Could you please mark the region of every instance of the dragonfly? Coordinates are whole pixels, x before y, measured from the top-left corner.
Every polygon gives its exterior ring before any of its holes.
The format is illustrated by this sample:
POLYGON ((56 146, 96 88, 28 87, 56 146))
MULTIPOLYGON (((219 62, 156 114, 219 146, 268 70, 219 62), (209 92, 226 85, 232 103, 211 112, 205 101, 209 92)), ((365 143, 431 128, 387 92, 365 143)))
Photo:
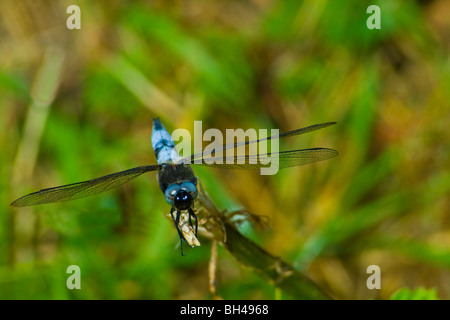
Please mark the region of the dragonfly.
POLYGON ((157 176, 157 181, 167 203, 171 206, 170 215, 177 231, 180 241, 182 255, 182 248, 183 240, 190 245, 180 228, 180 218, 182 214, 187 215, 187 219, 197 238, 198 224, 198 219, 193 209, 195 201, 198 195, 197 179, 191 166, 199 165, 230 169, 257 169, 268 166, 268 158, 276 161, 280 169, 308 164, 329 159, 338 155, 337 150, 326 148, 316 148, 293 150, 253 155, 234 155, 231 160, 228 156, 224 156, 224 161, 217 161, 217 155, 220 151, 260 142, 300 135, 327 127, 336 124, 336 122, 329 122, 317 124, 306 127, 259 139, 222 145, 215 148, 214 161, 210 161, 213 154, 204 157, 205 152, 195 153, 187 157, 179 157, 174 141, 159 119, 155 118, 153 122, 153 129, 151 139, 153 149, 157 160, 157 164, 136 167, 90 180, 45 189, 25 195, 10 204, 15 207, 21 207, 68 201, 86 197, 119 187, 145 173, 156 172, 157 176))

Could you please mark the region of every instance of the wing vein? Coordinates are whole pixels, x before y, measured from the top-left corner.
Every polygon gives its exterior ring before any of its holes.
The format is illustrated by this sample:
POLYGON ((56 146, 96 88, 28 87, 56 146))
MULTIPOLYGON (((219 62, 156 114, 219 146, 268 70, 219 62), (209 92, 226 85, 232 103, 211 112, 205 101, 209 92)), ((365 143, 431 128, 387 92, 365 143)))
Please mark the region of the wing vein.
POLYGON ((159 170, 160 166, 158 165, 151 165, 138 167, 115 173, 90 180, 66 185, 44 189, 31 193, 20 198, 11 203, 12 206, 21 207, 48 203, 61 202, 82 198, 100 193, 117 187, 137 177, 146 172, 159 170))

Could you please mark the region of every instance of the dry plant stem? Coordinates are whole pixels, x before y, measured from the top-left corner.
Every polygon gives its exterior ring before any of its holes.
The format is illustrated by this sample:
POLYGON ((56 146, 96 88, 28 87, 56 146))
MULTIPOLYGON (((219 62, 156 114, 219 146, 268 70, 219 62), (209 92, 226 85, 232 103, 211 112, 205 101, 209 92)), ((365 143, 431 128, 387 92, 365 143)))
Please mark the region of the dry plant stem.
POLYGON ((178 226, 186 241, 190 247, 200 246, 201 245, 198 239, 195 234, 195 229, 192 224, 193 223, 189 223, 189 220, 187 212, 182 212, 180 216, 180 220, 178 226))
POLYGON ((217 240, 212 239, 211 252, 211 257, 210 259, 208 271, 209 275, 209 289, 211 294, 215 300, 222 300, 222 298, 216 294, 216 287, 217 283, 216 281, 217 259, 217 240))
POLYGON ((147 108, 153 113, 158 115, 169 122, 177 123, 179 119, 183 118, 183 108, 179 105, 165 92, 154 84, 137 68, 133 65, 123 56, 115 56, 108 59, 106 59, 104 65, 109 72, 120 82, 147 108))
POLYGON ((294 299, 332 299, 305 275, 281 259, 270 254, 252 241, 240 234, 238 230, 226 220, 224 214, 215 207, 208 195, 204 192, 200 186, 199 190, 198 205, 198 215, 201 220, 200 224, 207 230, 207 235, 222 244, 226 249, 238 262, 247 267, 252 269, 294 299))
MULTIPOLYGON (((50 46, 47 49, 42 62, 34 80, 30 93, 32 100, 27 112, 23 128, 23 132, 12 169, 11 190, 16 194, 22 193, 22 189, 25 181, 30 181, 33 173, 39 151, 41 139, 50 109, 59 88, 64 67, 65 52, 58 47, 50 46)), ((17 247, 15 241, 15 233, 28 234, 32 233, 32 244, 34 257, 38 257, 38 237, 40 225, 39 218, 33 214, 33 209, 29 208, 26 210, 22 210, 20 213, 10 209, 8 216, 8 238, 9 242, 8 263, 12 265, 15 263, 17 247), (33 226, 33 230, 29 230, 29 226, 33 226)))

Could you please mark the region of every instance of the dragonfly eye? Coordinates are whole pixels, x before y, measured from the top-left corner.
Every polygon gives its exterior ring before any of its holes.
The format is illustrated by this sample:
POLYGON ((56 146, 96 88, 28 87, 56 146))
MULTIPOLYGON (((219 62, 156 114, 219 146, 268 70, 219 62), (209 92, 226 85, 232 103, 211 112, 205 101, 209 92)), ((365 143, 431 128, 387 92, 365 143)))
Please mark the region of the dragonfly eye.
POLYGON ((181 190, 185 190, 192 198, 194 200, 197 198, 198 194, 197 188, 196 187, 194 183, 190 182, 184 182, 180 184, 181 190))
POLYGON ((176 195, 180 190, 181 189, 180 185, 176 184, 171 184, 173 185, 168 186, 166 190, 165 191, 165 198, 167 202, 171 205, 174 205, 174 199, 176 195))
POLYGON ((180 189, 177 193, 175 197, 173 202, 176 209, 181 210, 186 210, 192 207, 194 199, 192 197, 186 190, 180 189))

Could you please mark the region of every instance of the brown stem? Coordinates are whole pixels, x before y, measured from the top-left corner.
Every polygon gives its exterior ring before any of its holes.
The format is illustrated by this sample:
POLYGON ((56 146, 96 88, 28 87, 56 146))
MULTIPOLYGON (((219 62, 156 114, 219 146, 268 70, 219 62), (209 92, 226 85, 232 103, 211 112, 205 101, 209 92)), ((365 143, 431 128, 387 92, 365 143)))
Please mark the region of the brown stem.
POLYGON ((210 198, 200 186, 199 190, 198 205, 198 215, 200 219, 200 225, 206 229, 207 236, 221 243, 232 256, 240 263, 256 272, 286 293, 293 299, 330 299, 330 297, 305 275, 278 257, 273 256, 249 239, 245 237, 231 224, 227 220, 223 212, 219 211, 212 202, 210 198))

